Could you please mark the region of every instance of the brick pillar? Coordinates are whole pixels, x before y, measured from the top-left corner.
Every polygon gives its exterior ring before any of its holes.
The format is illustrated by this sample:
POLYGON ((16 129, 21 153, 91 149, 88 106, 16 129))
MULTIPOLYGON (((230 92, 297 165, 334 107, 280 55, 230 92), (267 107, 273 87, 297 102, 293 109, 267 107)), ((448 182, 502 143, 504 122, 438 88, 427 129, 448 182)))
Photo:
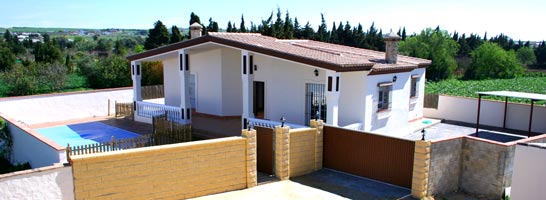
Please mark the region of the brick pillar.
POLYGON ((428 181, 430 169, 430 147, 431 145, 430 141, 422 141, 420 140, 415 142, 414 162, 413 169, 412 187, 411 193, 414 198, 421 199, 427 196, 428 186, 428 181))
POLYGON ((247 129, 243 129, 242 132, 242 136, 246 138, 247 138, 246 153, 246 158, 247 180, 247 188, 251 188, 252 187, 257 186, 257 143, 257 139, 256 130, 252 129, 249 132, 247 129))
POLYGON ((290 135, 289 133, 290 127, 286 126, 282 127, 280 126, 276 126, 275 129, 275 171, 276 176, 281 180, 287 180, 289 177, 289 153, 290 135))
POLYGON ((321 120, 311 120, 310 123, 310 127, 315 128, 317 129, 317 133, 315 139, 315 162, 314 171, 316 171, 322 169, 323 165, 323 128, 324 122, 321 120))
POLYGON ((253 187, 257 185, 258 185, 258 171, 256 168, 257 159, 256 155, 256 130, 252 129, 250 131, 246 129, 243 129, 242 134, 246 139, 246 187, 249 188, 253 187))

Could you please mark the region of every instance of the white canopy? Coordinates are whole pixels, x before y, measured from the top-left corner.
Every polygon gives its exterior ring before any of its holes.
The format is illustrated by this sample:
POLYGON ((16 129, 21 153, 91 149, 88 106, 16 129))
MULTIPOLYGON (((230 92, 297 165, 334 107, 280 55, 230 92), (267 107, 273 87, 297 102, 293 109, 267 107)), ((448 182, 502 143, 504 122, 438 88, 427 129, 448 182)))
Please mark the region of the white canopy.
POLYGON ((510 97, 528 99, 535 100, 539 100, 546 101, 546 96, 545 94, 529 93, 522 92, 504 91, 490 91, 486 92, 476 92, 481 95, 499 96, 510 97))

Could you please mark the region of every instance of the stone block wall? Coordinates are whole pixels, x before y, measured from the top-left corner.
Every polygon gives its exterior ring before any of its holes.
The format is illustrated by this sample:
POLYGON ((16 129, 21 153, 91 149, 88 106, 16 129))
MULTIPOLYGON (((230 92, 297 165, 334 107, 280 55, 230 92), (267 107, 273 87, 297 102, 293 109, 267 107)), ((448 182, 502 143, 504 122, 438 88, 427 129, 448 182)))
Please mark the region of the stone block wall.
POLYGON ((317 136, 317 132, 315 128, 306 128, 302 129, 290 130, 289 160, 290 166, 289 173, 289 177, 294 177, 304 175, 315 171, 315 148, 316 144, 315 141, 317 136))
POLYGON ((428 180, 429 175, 430 171, 430 141, 416 141, 415 144, 414 158, 413 173, 411 193, 413 197, 419 199, 423 198, 427 196, 428 180))
POLYGON ((230 137, 226 138, 150 147, 77 156, 71 156, 74 182, 75 199, 94 199, 98 198, 117 199, 183 199, 245 188, 247 187, 249 154, 247 148, 252 146, 245 137, 230 137))
POLYGON ((247 138, 246 153, 246 159, 247 179, 247 186, 248 188, 252 187, 257 186, 257 137, 256 135, 257 131, 253 129, 251 130, 242 130, 242 136, 246 138, 247 138))
POLYGON ((465 138, 456 138, 456 139, 432 142, 431 147, 431 163, 429 180, 428 195, 432 196, 438 194, 449 194, 458 191, 459 185, 459 178, 461 174, 461 158, 463 139, 465 138))
POLYGON ((515 145, 507 146, 484 141, 470 137, 468 137, 463 141, 462 150, 462 158, 461 175, 459 183, 460 189, 468 193, 497 199, 501 198, 504 188, 510 186, 513 169, 513 163, 515 151, 515 145))
POLYGON ((286 126, 282 127, 277 125, 274 132, 275 136, 275 142, 274 149, 275 147, 274 163, 274 167, 275 175, 281 180, 286 180, 289 178, 290 160, 289 161, 290 149, 289 147, 290 143, 290 136, 289 132, 291 127, 286 126))

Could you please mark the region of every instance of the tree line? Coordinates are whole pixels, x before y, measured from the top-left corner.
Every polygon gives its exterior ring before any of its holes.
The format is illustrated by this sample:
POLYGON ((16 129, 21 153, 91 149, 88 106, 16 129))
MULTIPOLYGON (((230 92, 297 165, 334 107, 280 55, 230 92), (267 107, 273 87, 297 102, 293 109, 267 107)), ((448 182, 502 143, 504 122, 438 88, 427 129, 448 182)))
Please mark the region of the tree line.
MULTIPOLYGON (((459 77, 467 79, 509 78, 521 75, 525 72, 525 67, 546 69, 546 46, 543 40, 536 48, 528 42, 516 41, 503 34, 488 38, 486 32, 483 37, 477 34, 460 34, 456 31, 449 33, 438 26, 434 29, 430 28, 420 32, 408 35, 405 27, 399 28, 396 33, 401 37, 400 50, 401 54, 432 60, 432 65, 427 68, 427 80, 436 81, 454 77, 459 77)), ((247 22, 242 14, 239 23, 229 21, 225 29, 220 30, 217 22, 210 18, 207 25, 201 22, 200 17, 192 12, 190 16, 189 24, 196 22, 204 26, 203 33, 221 31, 247 33, 256 33, 281 39, 307 39, 343 45, 380 51, 384 51, 385 45, 383 34, 383 30, 376 28, 374 22, 366 30, 360 23, 354 26, 347 22, 332 23, 331 28, 328 28, 324 15, 321 13, 321 22, 316 31, 308 21, 304 24, 300 23, 297 17, 292 18, 287 10, 284 15, 278 7, 275 16, 273 12, 266 18, 259 23, 247 22)), ((157 21, 149 32, 146 42, 146 49, 151 49, 167 44, 185 40, 189 34, 181 35, 177 27, 173 26, 170 33, 161 21, 157 21)))
MULTIPOLYGON (((108 39, 96 35, 92 37, 79 37, 69 38, 62 36, 53 37, 46 33, 42 35, 43 41, 32 42, 29 38, 21 41, 7 29, 0 39, 0 96, 13 96, 76 90, 95 89, 131 86, 131 81, 129 63, 126 59, 126 55, 144 51, 143 43, 144 39, 138 36, 132 37, 124 37, 116 39, 108 39)), ((156 76, 149 76, 143 80, 143 84, 161 84, 163 79, 156 76)), ((155 71, 157 63, 149 63, 155 71)), ((146 70, 142 73, 146 73, 153 70, 146 70)))

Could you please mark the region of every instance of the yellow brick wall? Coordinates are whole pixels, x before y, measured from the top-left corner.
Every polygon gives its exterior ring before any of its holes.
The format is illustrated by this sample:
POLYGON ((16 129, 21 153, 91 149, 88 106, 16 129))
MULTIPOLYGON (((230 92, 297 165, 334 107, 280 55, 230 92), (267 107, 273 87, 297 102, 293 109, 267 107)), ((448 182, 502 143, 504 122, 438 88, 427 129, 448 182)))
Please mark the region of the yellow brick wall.
POLYGON ((247 139, 240 137, 230 137, 226 138, 143 148, 71 157, 72 161, 75 192, 75 199, 182 199, 246 188, 247 184, 247 139))
POLYGON ((428 179, 430 171, 430 151, 431 141, 416 141, 415 144, 414 160, 413 173, 411 193, 414 198, 421 199, 427 197, 428 185, 428 179))
POLYGON ((289 169, 289 177, 295 177, 307 174, 315 171, 316 156, 315 154, 317 131, 315 128, 306 128, 302 129, 296 129, 290 130, 289 161, 290 164, 289 169))
POLYGON ((289 155, 290 147, 289 149, 290 141, 290 132, 289 134, 290 128, 287 126, 282 127, 277 125, 274 132, 275 136, 275 146, 274 165, 275 175, 281 180, 287 180, 290 176, 289 177, 290 164, 289 155))

